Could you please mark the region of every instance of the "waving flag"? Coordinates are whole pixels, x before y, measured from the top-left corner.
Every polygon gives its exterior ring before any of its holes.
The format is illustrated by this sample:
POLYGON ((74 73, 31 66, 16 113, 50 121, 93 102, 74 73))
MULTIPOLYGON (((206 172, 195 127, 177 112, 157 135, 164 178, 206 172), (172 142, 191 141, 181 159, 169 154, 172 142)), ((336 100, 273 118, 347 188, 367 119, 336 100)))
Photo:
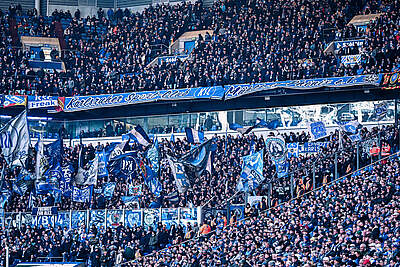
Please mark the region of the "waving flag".
POLYGON ((341 130, 346 133, 352 142, 362 141, 361 140, 361 136, 359 132, 359 131, 362 127, 362 126, 357 120, 353 120, 348 122, 342 123, 338 122, 338 124, 341 130))
POLYGON ((133 138, 132 139, 137 141, 140 144, 146 147, 147 146, 150 144, 150 140, 148 136, 144 130, 140 125, 136 125, 128 134, 130 135, 128 136, 133 138))
POLYGON ((198 143, 202 143, 204 140, 204 133, 200 131, 195 130, 187 127, 188 128, 185 128, 186 135, 188 142, 193 144, 198 143))
POLYGON ((0 194, 0 209, 4 209, 5 204, 8 200, 8 199, 10 196, 10 194, 8 190, 3 190, 5 191, 1 191, 0 194))
POLYGON ((313 122, 308 124, 308 130, 311 136, 311 140, 314 141, 315 141, 326 137, 330 135, 327 132, 325 125, 322 121, 317 121, 319 122, 313 122))
POLYGON ((140 185, 134 186, 131 182, 128 186, 128 194, 132 196, 141 196, 142 194, 142 185, 140 185))
POLYGON ((212 162, 209 162, 210 155, 213 150, 217 149, 212 145, 212 141, 211 139, 192 149, 187 153, 180 158, 179 161, 186 167, 193 171, 198 175, 200 175, 207 167, 212 162))
POLYGON ((65 197, 70 197, 71 195, 71 186, 72 176, 74 172, 74 169, 72 165, 68 165, 63 167, 62 168, 62 176, 60 181, 60 185, 59 187, 62 193, 65 197))
POLYGON ((377 119, 381 119, 386 116, 388 109, 387 103, 386 102, 382 102, 384 103, 376 104, 374 106, 374 114, 377 119))
POLYGON ((140 164, 140 168, 141 168, 143 174, 144 180, 146 184, 149 189, 154 195, 159 196, 162 190, 162 186, 152 168, 151 168, 147 165, 143 163, 143 160, 140 164))
POLYGON ((101 177, 107 177, 108 175, 108 171, 107 167, 108 159, 106 151, 104 149, 100 152, 96 152, 97 155, 99 160, 98 172, 98 176, 101 177))
POLYGON ((174 177, 178 191, 181 193, 185 193, 190 186, 190 185, 185 173, 183 164, 170 157, 168 157, 168 161, 171 169, 171 171, 174 177))
POLYGON ((63 156, 63 141, 60 135, 59 134, 57 140, 47 145, 44 145, 44 155, 48 157, 48 161, 50 166, 56 165, 57 163, 61 163, 63 156))
POLYGON ((14 181, 12 185, 13 191, 22 196, 22 194, 23 196, 28 189, 28 187, 26 181, 20 177, 15 181, 14 181))
POLYGON ((86 202, 90 202, 92 197, 92 190, 93 186, 88 186, 81 189, 77 187, 74 186, 72 189, 72 200, 76 202, 82 202, 80 203, 86 202))
POLYGON ((125 179, 132 179, 135 174, 136 176, 137 158, 137 153, 135 152, 128 152, 123 154, 122 154, 109 161, 108 166, 110 174, 111 173, 116 176, 121 177, 125 179))
POLYGON ((96 155, 93 160, 89 161, 87 165, 89 165, 88 169, 85 169, 81 167, 78 168, 78 171, 75 177, 75 184, 82 185, 95 185, 97 184, 98 164, 98 158, 96 155))
POLYGON ((2 152, 3 156, 8 164, 18 166, 24 166, 26 159, 28 155, 28 150, 30 142, 26 111, 24 111, 17 116, 9 121, 0 131, 0 145, 2 152))
POLYGON ((42 136, 40 135, 37 142, 36 147, 36 153, 37 151, 36 157, 35 168, 36 180, 38 181, 42 180, 42 178, 44 174, 47 169, 49 164, 44 154, 44 146, 42 138, 42 136))
POLYGON ((108 182, 104 184, 103 183, 102 189, 103 187, 103 194, 106 199, 111 199, 113 197, 116 185, 116 183, 112 182, 108 182))
POLYGON ((263 150, 248 156, 244 156, 243 159, 242 172, 237 186, 237 190, 247 192, 251 191, 255 189, 264 181, 263 170, 263 150))

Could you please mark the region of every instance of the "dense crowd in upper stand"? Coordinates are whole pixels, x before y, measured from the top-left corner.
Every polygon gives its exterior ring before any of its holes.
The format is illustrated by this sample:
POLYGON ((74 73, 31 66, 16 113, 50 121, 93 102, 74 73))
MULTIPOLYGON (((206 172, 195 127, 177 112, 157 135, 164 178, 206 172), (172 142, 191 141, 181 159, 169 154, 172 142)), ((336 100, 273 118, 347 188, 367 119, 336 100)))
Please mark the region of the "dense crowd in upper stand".
MULTIPOLYGON (((241 171, 241 157, 250 153, 250 146, 252 138, 256 146, 256 152, 264 148, 264 138, 258 138, 254 135, 233 137, 229 135, 226 141, 224 135, 216 138, 217 149, 215 159, 213 163, 214 171, 211 175, 206 171, 199 177, 193 179, 191 188, 185 193, 179 193, 179 203, 170 203, 168 199, 177 189, 166 158, 167 153, 178 157, 190 150, 190 144, 185 140, 178 140, 174 143, 164 139, 160 144, 160 150, 162 155, 160 177, 163 189, 162 196, 156 199, 144 184, 142 194, 139 198, 140 207, 149 207, 152 203, 164 207, 174 207, 201 206, 206 204, 211 207, 223 206, 227 205, 227 200, 235 194, 238 181, 241 171)), ((334 167, 335 151, 338 156, 338 177, 356 169, 356 148, 348 138, 343 138, 342 148, 339 148, 338 131, 330 136, 330 145, 319 153, 313 155, 307 154, 290 158, 290 173, 293 173, 295 194, 310 190, 312 186, 313 162, 315 163, 316 184, 321 184, 331 180, 334 176, 334 167)), ((121 177, 117 177, 111 173, 108 178, 98 178, 97 188, 101 189, 104 182, 116 182, 116 187, 113 198, 107 201, 102 193, 95 194, 91 203, 82 203, 74 202, 69 198, 62 197, 61 203, 56 203, 52 195, 39 195, 32 206, 49 206, 54 205, 59 206, 62 210, 75 209, 103 209, 120 208, 124 207, 121 197, 127 195, 128 184, 138 185, 143 184, 143 177, 138 165, 131 182, 121 177)), ((273 179, 273 186, 272 203, 275 204, 291 198, 289 177, 276 179, 276 172, 274 164, 267 153, 264 158, 264 174, 267 181, 273 179)), ((12 180, 18 176, 18 169, 6 169, 4 187, 12 191, 12 195, 5 207, 6 211, 27 211, 31 188, 34 184, 28 185, 29 189, 22 197, 12 190, 12 180)), ((389 144, 392 152, 398 150, 398 131, 388 126, 381 131, 381 141, 389 144)), ((64 166, 72 164, 76 174, 78 163, 79 147, 65 147, 64 166)), ((94 158, 96 150, 101 151, 104 147, 99 144, 90 144, 83 148, 82 159, 83 167, 90 159, 94 158)), ((284 135, 287 142, 306 142, 309 138, 308 134, 304 133, 284 135)), ((365 141, 377 136, 377 128, 370 132, 364 129, 362 134, 365 141)), ((360 158, 361 167, 371 161, 369 153, 361 153, 360 158)), ((127 151, 138 151, 139 155, 143 157, 143 147, 134 143, 127 151)), ((265 183, 254 192, 257 195, 267 195, 268 189, 265 183)), ((34 151, 28 162, 27 167, 34 174, 35 159, 34 151)), ((234 203, 242 203, 244 194, 239 194, 230 201, 234 203)))
MULTIPOLYGON (((241 1, 227 0, 217 2, 210 8, 204 8, 201 2, 173 5, 157 5, 146 9, 141 13, 132 13, 128 10, 107 11, 99 10, 97 17, 81 18, 79 11, 73 15, 66 11, 56 11, 48 18, 34 16, 34 10, 27 14, 15 11, 1 14, 6 21, 10 13, 16 16, 19 35, 54 36, 54 23, 60 21, 63 27, 67 48, 63 53, 62 58, 68 71, 59 73, 37 72, 26 66, 27 56, 18 48, 4 50, 1 64, 12 68, 1 68, 3 75, 0 85, 0 93, 8 94, 77 95, 112 93, 130 91, 153 90, 239 83, 264 82, 283 80, 387 72, 400 68, 399 53, 400 41, 399 20, 400 1, 368 1, 363 4, 356 0, 318 1, 241 1), (152 67, 146 67, 150 61, 160 54, 165 52, 167 47, 185 31, 209 29, 214 31, 203 38, 199 39, 197 47, 191 52, 188 60, 174 64, 163 63, 152 67), (329 42, 335 39, 331 33, 333 29, 336 33, 336 40, 367 36, 365 44, 354 51, 362 54, 362 65, 345 66, 338 63, 336 55, 323 52, 329 42), (372 12, 386 12, 379 19, 370 23, 365 32, 346 25, 355 14, 368 14, 372 12)), ((2 25, 2 39, 11 39, 11 29, 6 25, 2 25)), ((9 48, 10 42, 2 43, 9 48)))
POLYGON ((156 253, 151 256, 140 258, 136 264, 133 263, 127 266, 397 266, 400 261, 400 225, 399 221, 400 193, 400 181, 399 177, 400 160, 396 157, 385 161, 355 175, 349 176, 297 199, 265 212, 266 206, 261 204, 260 210, 247 220, 234 223, 229 228, 221 229, 217 228, 216 232, 209 233, 195 240, 156 253))

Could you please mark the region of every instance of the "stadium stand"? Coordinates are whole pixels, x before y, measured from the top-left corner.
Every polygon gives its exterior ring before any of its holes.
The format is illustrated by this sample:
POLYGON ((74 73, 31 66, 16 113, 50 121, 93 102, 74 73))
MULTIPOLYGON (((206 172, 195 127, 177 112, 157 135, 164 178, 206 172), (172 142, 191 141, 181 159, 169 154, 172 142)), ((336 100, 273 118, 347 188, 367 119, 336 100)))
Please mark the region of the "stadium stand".
MULTIPOLYGON (((66 47, 61 58, 66 65, 66 72, 55 73, 27 68, 21 51, 16 47, 3 60, 14 60, 19 71, 16 76, 6 72, 1 92, 6 94, 73 95, 101 94, 110 93, 219 85, 276 81, 389 72, 399 68, 399 1, 383 2, 379 5, 371 4, 373 11, 386 11, 382 16, 362 27, 346 25, 353 16, 363 12, 368 14, 371 9, 362 10, 363 6, 354 1, 319 2, 292 2, 224 1, 215 3, 210 9, 202 6, 202 2, 180 4, 172 6, 160 5, 148 8, 142 13, 132 13, 127 9, 106 14, 100 11, 97 17, 84 18, 62 11, 55 11, 51 17, 35 17, 33 12, 15 15, 19 35, 42 36, 57 36, 62 44, 66 40, 66 47), (213 34, 198 38, 195 47, 187 60, 172 64, 162 63, 148 68, 149 63, 158 56, 168 54, 174 51, 166 51, 171 42, 187 31, 211 29, 213 34), (325 48, 333 41, 344 41, 350 38, 363 39, 363 44, 345 52, 341 49, 336 53, 324 53, 325 48), (57 24, 65 33, 56 33, 57 24), (342 59, 342 55, 353 56, 342 59)), ((14 29, 4 29, 8 37, 14 29)), ((13 18, 3 11, 3 17, 13 18)))
MULTIPOLYGON (((264 91, 284 88, 279 97, 292 96, 300 90, 308 98, 307 90, 336 91, 359 87, 350 102, 371 100, 371 95, 387 99, 400 87, 400 0, 325 0, 321 1, 219 0, 208 6, 201 1, 151 5, 138 12, 127 9, 98 9, 97 16, 81 17, 80 11, 58 10, 40 17, 35 9, 22 9, 21 4, 0 12, 0 197, 0 266, 15 266, 23 262, 67 262, 95 266, 398 266, 400 261, 399 202, 400 131, 398 121, 398 100, 368 102, 355 110, 329 111, 330 131, 321 119, 306 112, 294 122, 295 112, 288 110, 265 121, 256 115, 245 121, 233 107, 227 108, 234 119, 225 112, 223 124, 205 112, 192 117, 189 109, 180 112, 189 114, 186 122, 157 124, 163 118, 144 116, 145 130, 132 118, 120 113, 122 107, 149 110, 161 102, 173 110, 160 115, 174 114, 173 108, 185 101, 222 105, 234 99, 245 103, 255 96, 263 100, 263 116, 268 117, 266 107, 273 107, 264 91), (72 117, 92 112, 98 119, 90 126, 72 117), (285 85, 276 82, 311 78, 302 86, 297 84, 285 85), (101 116, 106 107, 122 117, 101 116), (251 88, 255 83, 275 82, 263 89, 251 88), (28 118, 27 113, 46 115, 45 122, 38 118, 28 118), (192 92, 175 90, 180 88, 200 89, 192 92), (21 112, 9 120, 5 114, 21 112), (394 120, 383 120, 390 113, 394 120), (158 95, 163 89, 168 96, 158 95)), ((297 106, 306 105, 299 95, 297 106)))

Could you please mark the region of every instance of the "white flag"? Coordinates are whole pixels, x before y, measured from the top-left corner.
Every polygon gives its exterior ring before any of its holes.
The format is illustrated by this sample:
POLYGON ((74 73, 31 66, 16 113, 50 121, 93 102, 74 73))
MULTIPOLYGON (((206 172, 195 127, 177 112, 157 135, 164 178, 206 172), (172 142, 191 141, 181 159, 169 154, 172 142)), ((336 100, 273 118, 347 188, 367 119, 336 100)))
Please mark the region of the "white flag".
POLYGON ((40 136, 37 143, 36 165, 35 168, 36 180, 41 180, 44 174, 48 167, 48 163, 47 159, 44 154, 44 146, 42 138, 42 136, 40 136))
POLYGON ((95 185, 97 184, 98 164, 98 157, 96 154, 96 157, 87 164, 90 166, 87 170, 81 167, 78 168, 78 171, 75 177, 75 184, 82 185, 95 185))
POLYGON ((9 165, 23 166, 26 159, 28 155, 28 150, 30 142, 29 135, 27 120, 26 111, 24 111, 8 122, 0 131, 0 146, 5 159, 9 165))

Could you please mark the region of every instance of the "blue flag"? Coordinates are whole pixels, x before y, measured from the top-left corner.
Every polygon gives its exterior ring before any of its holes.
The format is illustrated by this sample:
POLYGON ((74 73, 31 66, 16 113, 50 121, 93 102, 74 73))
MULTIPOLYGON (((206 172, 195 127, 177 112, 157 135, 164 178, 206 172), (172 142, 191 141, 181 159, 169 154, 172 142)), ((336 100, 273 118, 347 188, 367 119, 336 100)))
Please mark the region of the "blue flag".
POLYGON ((141 161, 140 166, 143 174, 144 180, 145 182, 150 191, 156 196, 159 196, 162 190, 162 186, 153 170, 147 165, 142 162, 141 161))
POLYGON ((48 158, 49 166, 52 166, 57 164, 57 162, 60 163, 63 157, 63 141, 61 137, 59 135, 57 139, 57 140, 47 145, 44 145, 44 153, 47 158, 48 158))
POLYGON ((135 152, 129 152, 120 155, 109 161, 108 165, 109 171, 109 172, 118 177, 121 177, 125 179, 132 179, 136 175, 137 159, 137 153, 135 152))
POLYGON ((5 204, 8 200, 9 196, 10 198, 10 192, 8 190, 4 190, 0 192, 0 208, 3 209, 4 209, 5 204))
POLYGON ((72 191, 72 200, 76 202, 90 202, 92 197, 92 190, 93 186, 88 186, 81 189, 77 187, 73 186, 72 191))
POLYGON ((113 197, 115 188, 116 187, 116 183, 112 182, 108 182, 104 184, 103 185, 103 194, 106 199, 111 199, 113 197))
POLYGON ((107 177, 108 175, 108 171, 107 167, 108 159, 107 154, 103 148, 103 151, 99 152, 96 152, 98 157, 98 177, 107 177))
POLYGON ((51 166, 50 169, 47 170, 44 175, 46 179, 46 183, 47 183, 51 184, 53 188, 60 188, 60 183, 63 178, 63 172, 60 163, 55 161, 55 165, 51 166))
POLYGON ((242 171, 239 182, 237 186, 237 190, 247 192, 252 191, 258 187, 264 180, 263 171, 263 150, 248 156, 244 156, 243 159, 242 171))
POLYGON ((190 186, 190 184, 185 172, 183 164, 175 159, 172 158, 167 156, 170 167, 176 183, 177 188, 180 193, 184 193, 190 186))
POLYGON ((187 167, 193 171, 198 175, 200 175, 207 167, 208 161, 210 157, 211 152, 216 150, 216 146, 212 144, 212 140, 211 139, 194 148, 180 158, 179 161, 186 167, 187 167))
POLYGON ((50 193, 52 192, 54 188, 52 184, 44 182, 39 182, 41 183, 36 183, 36 186, 35 191, 37 195, 45 194, 50 193))
POLYGON ((285 158, 280 160, 274 161, 276 167, 277 177, 280 178, 284 177, 288 175, 289 168, 289 164, 285 158))
POLYGON ((200 131, 195 130, 191 128, 186 127, 185 129, 186 135, 188 142, 193 144, 196 143, 202 143, 204 140, 204 133, 200 131))
POLYGON ((311 136, 311 140, 314 141, 315 141, 326 137, 330 135, 327 132, 325 125, 322 121, 317 121, 319 122, 313 122, 308 124, 308 129, 311 136))
POLYGON ((59 187, 62 193, 65 197, 70 197, 71 195, 71 186, 72 176, 74 172, 74 169, 72 165, 68 165, 64 167, 62 167, 62 177, 60 181, 60 185, 59 187))

